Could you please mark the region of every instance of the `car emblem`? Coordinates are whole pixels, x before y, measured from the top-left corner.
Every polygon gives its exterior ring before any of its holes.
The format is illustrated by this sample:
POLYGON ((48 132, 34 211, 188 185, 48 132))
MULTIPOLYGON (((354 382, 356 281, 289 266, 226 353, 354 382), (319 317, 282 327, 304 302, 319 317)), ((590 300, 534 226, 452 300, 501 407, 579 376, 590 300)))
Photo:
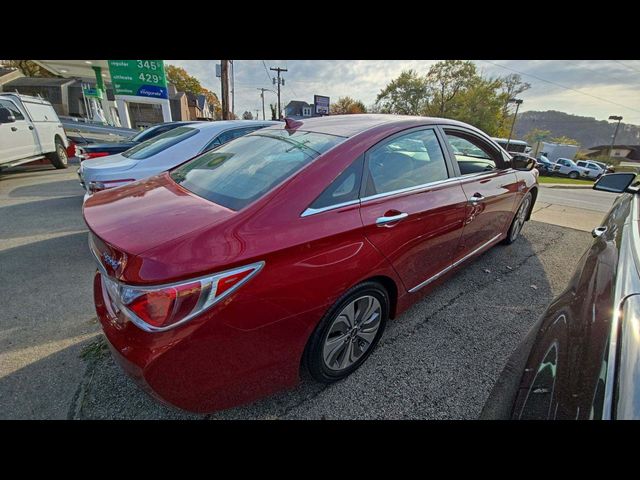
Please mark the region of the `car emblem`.
POLYGON ((102 257, 105 263, 107 263, 114 271, 118 269, 119 268, 121 263, 120 261, 115 259, 108 254, 106 253, 102 253, 102 257))

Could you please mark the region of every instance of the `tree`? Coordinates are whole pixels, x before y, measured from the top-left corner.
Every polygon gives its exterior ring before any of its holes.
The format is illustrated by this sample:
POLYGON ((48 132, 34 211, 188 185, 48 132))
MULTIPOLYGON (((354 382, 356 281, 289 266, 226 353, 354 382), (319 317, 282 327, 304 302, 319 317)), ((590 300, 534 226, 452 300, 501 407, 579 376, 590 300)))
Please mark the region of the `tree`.
POLYGON ((479 78, 475 64, 470 61, 452 60, 446 60, 434 64, 429 70, 425 79, 428 92, 431 98, 429 104, 429 114, 444 117, 448 111, 455 109, 455 105, 456 97, 462 92, 470 87, 479 78))
POLYGON ((383 113, 388 113, 410 115, 418 115, 423 114, 428 104, 429 100, 425 78, 420 76, 413 70, 402 71, 398 78, 391 81, 377 96, 376 101, 383 113))
POLYGON ((205 90, 196 78, 188 74, 184 68, 178 67, 171 65, 166 65, 165 70, 167 81, 175 85, 176 89, 187 93, 200 94, 205 90))
POLYGON ((540 142, 541 142, 549 138, 552 132, 548 130, 537 129, 533 129, 522 137, 531 145, 536 145, 534 152, 534 156, 538 154, 540 146, 540 142))
POLYGON ((366 113, 367 110, 363 102, 354 99, 348 96, 344 97, 340 97, 336 102, 331 104, 330 109, 330 113, 335 115, 344 114, 357 114, 366 113))
POLYGON ((6 66, 16 68, 20 70, 23 75, 30 77, 57 77, 46 69, 37 64, 31 60, 8 60, 5 64, 6 66))
POLYGON ((253 116, 251 112, 247 111, 245 111, 242 116, 242 119, 245 120, 253 120, 253 116))
POLYGON ((201 93, 204 94, 207 99, 207 101, 213 108, 214 120, 218 120, 222 119, 222 111, 221 104, 216 94, 205 88, 203 88, 201 93))
POLYGON ((576 140, 566 136, 563 135, 561 136, 551 138, 551 142, 555 143, 573 145, 580 145, 580 143, 576 140))
POLYGON ((271 112, 271 116, 272 116, 271 120, 278 120, 277 115, 277 109, 276 105, 273 104, 269 104, 269 105, 271 112))

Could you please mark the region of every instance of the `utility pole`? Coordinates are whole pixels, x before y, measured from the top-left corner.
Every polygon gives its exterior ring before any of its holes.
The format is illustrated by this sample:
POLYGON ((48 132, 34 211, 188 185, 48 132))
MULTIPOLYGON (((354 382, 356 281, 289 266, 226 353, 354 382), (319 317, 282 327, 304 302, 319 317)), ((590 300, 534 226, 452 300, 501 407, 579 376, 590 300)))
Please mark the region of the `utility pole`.
POLYGON ((222 119, 226 120, 230 119, 229 110, 229 78, 228 74, 229 60, 221 60, 221 77, 222 115, 222 119))
POLYGON ((513 99, 509 99, 508 103, 516 103, 516 109, 510 132, 507 143, 506 147, 507 153, 508 151, 515 124, 519 108, 519 106, 523 103, 522 99, 511 98, 513 99))
POLYGON ((255 119, 258 120, 259 118, 259 109, 254 110, 256 111, 256 115, 255 119))
POLYGON ((608 120, 613 120, 618 122, 615 129, 610 148, 609 153, 609 160, 611 160, 612 156, 612 152, 614 147, 615 141, 621 121, 624 118, 621 116, 615 116, 614 115, 607 117, 610 119, 608 120))
POLYGON ((262 107, 263 115, 263 120, 265 120, 265 109, 264 96, 264 92, 268 90, 269 89, 263 88, 258 88, 261 92, 262 107))
POLYGON ((235 68, 234 61, 230 59, 231 69, 231 107, 232 117, 235 118, 235 68))
POLYGON ((281 109, 281 100, 280 91, 281 85, 284 85, 284 79, 281 79, 281 75, 280 77, 281 72, 285 72, 289 71, 287 69, 283 69, 279 67, 273 68, 275 67, 271 67, 270 70, 278 72, 277 73, 277 84, 278 90, 277 88, 278 104, 278 110, 277 115, 279 120, 283 119, 282 118, 281 109))

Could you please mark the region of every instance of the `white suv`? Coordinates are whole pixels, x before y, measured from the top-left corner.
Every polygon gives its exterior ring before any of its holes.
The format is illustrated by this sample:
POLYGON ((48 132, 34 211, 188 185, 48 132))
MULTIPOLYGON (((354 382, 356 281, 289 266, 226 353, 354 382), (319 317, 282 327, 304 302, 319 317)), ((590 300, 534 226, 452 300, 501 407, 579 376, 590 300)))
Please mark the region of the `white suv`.
POLYGON ((557 175, 565 175, 572 179, 583 178, 588 178, 589 173, 588 169, 577 165, 573 160, 565 158, 558 158, 555 163, 552 167, 551 172, 557 175))
POLYGON ((10 167, 36 160, 46 156, 56 168, 67 168, 67 149, 69 143, 62 125, 50 102, 40 98, 12 93, 1 93, 0 98, 0 168, 10 167))

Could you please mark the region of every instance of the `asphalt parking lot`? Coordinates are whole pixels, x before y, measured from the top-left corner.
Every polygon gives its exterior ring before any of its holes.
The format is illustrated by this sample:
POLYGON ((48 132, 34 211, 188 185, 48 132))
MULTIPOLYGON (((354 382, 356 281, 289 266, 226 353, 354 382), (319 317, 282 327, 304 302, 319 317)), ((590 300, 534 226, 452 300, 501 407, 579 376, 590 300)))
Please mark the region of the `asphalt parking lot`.
POLYGON ((507 358, 554 296, 565 287, 577 261, 592 240, 589 232, 533 221, 524 226, 523 235, 514 245, 495 247, 448 279, 401 317, 390 322, 381 343, 364 366, 342 382, 329 386, 316 384, 305 376, 297 387, 253 404, 202 417, 161 406, 138 390, 112 361, 104 345, 93 307, 92 294, 93 262, 87 247, 87 230, 81 216, 82 193, 73 165, 67 170, 54 170, 49 167, 23 168, 0 174, 0 280, 2 284, 0 318, 0 418, 145 419, 184 418, 249 419, 476 419, 507 358))

